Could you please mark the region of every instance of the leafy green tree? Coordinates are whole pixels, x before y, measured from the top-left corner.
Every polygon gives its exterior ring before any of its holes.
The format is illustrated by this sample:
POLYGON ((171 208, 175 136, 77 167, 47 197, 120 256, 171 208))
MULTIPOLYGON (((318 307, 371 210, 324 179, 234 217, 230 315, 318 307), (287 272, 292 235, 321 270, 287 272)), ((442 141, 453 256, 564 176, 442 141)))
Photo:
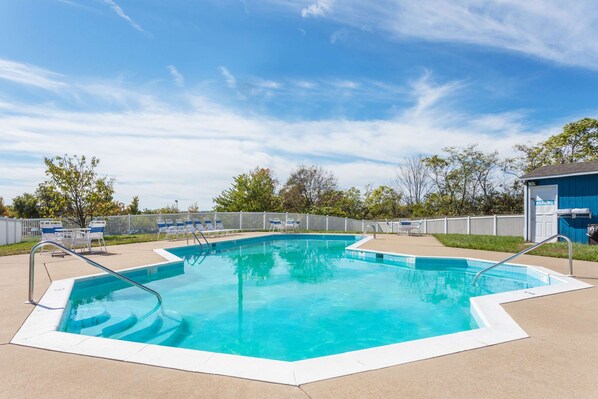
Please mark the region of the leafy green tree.
POLYGON ((386 185, 382 185, 372 190, 367 190, 364 203, 366 218, 371 219, 379 219, 383 218, 387 219, 391 219, 403 216, 406 216, 401 205, 402 195, 392 188, 386 185))
POLYGON ((282 204, 284 209, 291 212, 306 213, 322 213, 325 208, 329 208, 331 198, 335 198, 338 191, 337 179, 332 172, 326 171, 320 167, 315 165, 310 166, 300 165, 291 174, 285 184, 282 188, 280 193, 282 204))
POLYGON ((65 213, 66 206, 64 197, 60 194, 53 184, 49 182, 43 182, 38 185, 34 196, 37 198, 40 217, 47 218, 57 218, 61 216, 65 213))
POLYGON ((98 216, 114 208, 113 198, 114 190, 114 179, 109 179, 105 177, 98 177, 96 170, 99 160, 93 156, 88 164, 85 156, 73 156, 66 155, 45 159, 47 181, 42 183, 37 190, 47 198, 42 198, 48 212, 59 212, 58 216, 62 216, 83 227, 95 216, 98 216))
POLYGON ((7 207, 4 204, 3 196, 2 198, 0 195, 0 216, 8 216, 9 212, 7 207))
POLYGON ((433 182, 434 191, 427 196, 425 205, 426 213, 434 215, 447 215, 452 216, 470 214, 488 214, 492 212, 495 205, 499 186, 497 175, 500 171, 501 161, 496 152, 486 153, 477 149, 477 145, 471 145, 463 148, 449 147, 443 149, 445 156, 435 155, 423 159, 433 182))
POLYGON ((241 211, 250 212, 273 211, 280 210, 280 203, 279 198, 276 193, 278 183, 270 169, 257 167, 248 173, 235 176, 231 188, 224 190, 218 197, 212 198, 216 205, 213 209, 218 212, 236 212, 241 211))
POLYGON ((516 150, 523 153, 524 159, 520 167, 524 172, 528 172, 542 166, 559 164, 591 161, 598 160, 598 120, 591 118, 584 118, 578 121, 566 124, 561 133, 551 136, 545 141, 535 144, 528 145, 522 144, 514 146, 516 150))
POLYGON ((134 196, 131 201, 131 203, 127 206, 126 211, 128 214, 135 215, 141 214, 141 212, 139 208, 139 198, 138 196, 134 196))
POLYGON ((17 218, 41 218, 40 213, 38 207, 38 198, 34 195, 29 193, 25 193, 21 195, 13 198, 13 210, 17 218))

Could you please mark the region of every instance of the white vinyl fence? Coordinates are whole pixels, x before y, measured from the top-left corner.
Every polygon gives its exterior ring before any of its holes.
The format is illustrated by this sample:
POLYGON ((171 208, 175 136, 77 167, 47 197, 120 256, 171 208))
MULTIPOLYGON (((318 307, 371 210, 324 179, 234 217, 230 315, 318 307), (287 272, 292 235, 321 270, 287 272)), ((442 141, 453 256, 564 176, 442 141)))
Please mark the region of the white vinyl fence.
MULTIPOLYGON (((492 215, 490 216, 474 216, 435 218, 433 219, 416 219, 422 221, 421 232, 425 234, 460 234, 483 235, 508 236, 522 236, 524 227, 524 215, 492 215)), ((378 222, 383 231, 397 232, 397 224, 385 222, 378 222)))
POLYGON ((0 246, 5 245, 17 243, 21 242, 22 238, 22 221, 19 219, 12 219, 4 217, 0 217, 0 246))
MULTIPOLYGON (((106 234, 111 235, 150 233, 157 233, 157 220, 199 218, 213 220, 218 219, 222 221, 225 228, 236 229, 247 231, 261 231, 268 230, 270 226, 269 218, 278 218, 284 223, 288 217, 300 221, 299 229, 305 231, 356 232, 372 231, 372 225, 380 232, 397 232, 397 224, 384 221, 358 220, 347 218, 319 215, 287 213, 257 212, 215 212, 207 211, 194 213, 126 215, 101 217, 96 218, 107 221, 106 234)), ((523 215, 497 215, 493 216, 481 216, 423 219, 417 219, 422 221, 421 231, 425 234, 445 233, 514 236, 521 236, 523 232, 523 215)), ((22 236, 27 237, 34 237, 40 235, 39 221, 51 219, 22 219, 22 236)), ((64 219, 62 224, 66 227, 76 227, 64 219)))

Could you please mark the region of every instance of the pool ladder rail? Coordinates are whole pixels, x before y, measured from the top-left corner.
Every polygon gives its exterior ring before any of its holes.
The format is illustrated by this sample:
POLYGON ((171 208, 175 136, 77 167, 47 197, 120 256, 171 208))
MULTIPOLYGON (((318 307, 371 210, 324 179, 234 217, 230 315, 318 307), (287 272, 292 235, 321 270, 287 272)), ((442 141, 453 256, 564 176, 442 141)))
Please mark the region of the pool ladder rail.
MULTIPOLYGON (((196 234, 195 232, 191 232, 194 238, 194 244, 195 242, 200 246, 200 250, 202 253, 204 249, 203 246, 204 245, 196 234)), ((210 249, 210 244, 206 237, 205 236, 201 231, 197 231, 201 236, 205 242, 205 244, 207 248, 208 253, 210 249)), ((187 236, 187 244, 189 244, 189 236, 187 236)))
POLYGON ((37 304, 33 299, 34 287, 35 252, 40 248, 47 246, 53 246, 68 254, 72 255, 97 268, 121 280, 139 288, 155 296, 158 301, 158 307, 162 306, 162 298, 160 294, 154 290, 131 279, 96 262, 60 244, 53 241, 41 241, 34 246, 30 251, 29 266, 29 280, 28 303, 37 304))
POLYGON ((513 259, 517 257, 533 250, 555 239, 561 238, 568 242, 568 256, 569 276, 573 276, 572 248, 572 241, 568 237, 561 234, 556 234, 517 253, 478 272, 475 276, 473 283, 474 286, 477 282, 478 278, 484 273, 513 259))

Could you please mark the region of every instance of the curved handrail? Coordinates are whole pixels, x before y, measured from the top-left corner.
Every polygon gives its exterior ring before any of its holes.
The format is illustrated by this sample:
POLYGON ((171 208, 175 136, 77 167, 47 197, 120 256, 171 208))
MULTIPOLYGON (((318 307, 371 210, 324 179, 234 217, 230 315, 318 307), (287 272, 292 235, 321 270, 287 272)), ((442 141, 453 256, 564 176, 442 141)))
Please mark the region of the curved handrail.
POLYGON ((536 248, 556 238, 561 238, 565 239, 568 243, 568 253, 569 275, 572 276, 573 274, 572 251, 572 241, 568 237, 561 234, 556 234, 536 244, 521 251, 516 254, 509 257, 482 270, 477 273, 473 281, 473 285, 475 285, 480 275, 487 271, 505 263, 519 256, 531 251, 536 248))
POLYGON ((137 287, 155 296, 158 301, 158 306, 161 306, 163 301, 161 295, 157 292, 133 280, 98 263, 71 250, 60 244, 53 241, 42 241, 33 246, 30 253, 29 264, 29 284, 28 303, 37 304, 33 299, 34 283, 34 257, 35 253, 39 248, 50 245, 58 248, 65 252, 70 254, 103 271, 119 279, 137 287))
POLYGON ((371 224, 367 224, 364 233, 367 232, 368 228, 371 227, 373 231, 374 239, 376 239, 377 227, 377 225, 371 224))

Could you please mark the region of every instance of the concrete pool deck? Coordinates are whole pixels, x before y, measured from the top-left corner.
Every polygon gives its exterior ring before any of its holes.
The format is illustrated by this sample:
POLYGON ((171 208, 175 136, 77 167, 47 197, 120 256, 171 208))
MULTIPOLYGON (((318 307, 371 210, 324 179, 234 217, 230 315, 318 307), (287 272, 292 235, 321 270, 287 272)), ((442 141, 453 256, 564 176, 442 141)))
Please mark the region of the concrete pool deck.
MULTIPOLYGON (((526 339, 445 356, 303 385, 296 387, 161 368, 18 346, 8 343, 34 307, 25 303, 27 286, 27 254, 0 258, 0 396, 5 397, 81 397, 175 397, 301 397, 305 398, 360 397, 444 397, 475 398, 510 397, 547 398, 551 397, 584 398, 598 397, 598 291, 594 288, 527 300, 504 305, 508 312, 531 337, 526 339)), ((377 239, 366 243, 363 248, 382 251, 434 256, 454 256, 500 260, 508 255, 503 253, 446 248, 432 237, 398 237, 394 235, 378 235, 377 239)), ((94 259, 107 266, 117 269, 162 262, 162 258, 153 252, 154 248, 185 245, 185 241, 171 242, 161 241, 109 247, 109 255, 91 255, 94 259)), ((36 257, 36 298, 40 298, 50 281, 95 273, 93 268, 71 257, 55 258, 45 255, 36 257)), ((561 273, 567 273, 566 260, 525 255, 516 262, 547 267, 561 273)), ((579 279, 590 284, 598 284, 598 263, 575 261, 574 270, 579 279)))

